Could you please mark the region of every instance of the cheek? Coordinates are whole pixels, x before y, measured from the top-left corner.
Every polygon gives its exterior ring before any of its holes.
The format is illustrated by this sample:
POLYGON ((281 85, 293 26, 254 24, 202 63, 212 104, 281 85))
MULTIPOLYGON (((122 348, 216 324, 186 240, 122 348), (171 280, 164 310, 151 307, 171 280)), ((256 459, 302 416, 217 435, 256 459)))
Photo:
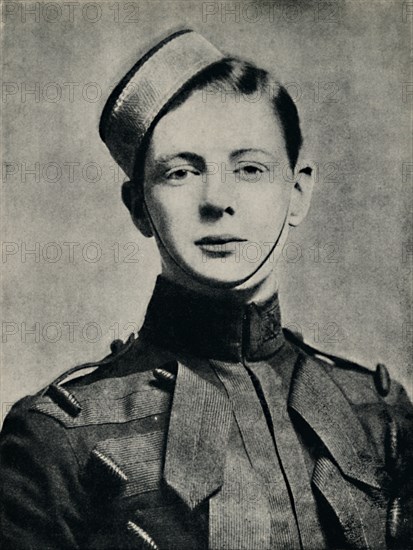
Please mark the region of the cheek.
POLYGON ((249 224, 256 228, 256 233, 272 233, 279 228, 285 218, 289 204, 289 187, 273 183, 265 189, 254 193, 250 197, 246 197, 246 202, 248 206, 244 220, 249 224))
POLYGON ((191 202, 184 193, 179 193, 179 189, 157 188, 148 193, 146 201, 153 222, 157 230, 163 238, 169 241, 186 234, 188 229, 192 210, 193 210, 191 202))

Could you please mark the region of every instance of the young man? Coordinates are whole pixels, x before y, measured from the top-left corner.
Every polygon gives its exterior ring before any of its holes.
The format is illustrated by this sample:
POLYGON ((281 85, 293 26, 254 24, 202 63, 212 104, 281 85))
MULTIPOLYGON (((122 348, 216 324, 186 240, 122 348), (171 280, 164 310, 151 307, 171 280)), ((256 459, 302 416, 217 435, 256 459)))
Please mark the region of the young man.
POLYGON ((413 409, 403 389, 390 379, 383 364, 374 372, 341 359, 323 356, 282 330, 274 268, 290 227, 300 224, 309 209, 312 186, 312 167, 300 162, 301 134, 296 107, 283 87, 271 81, 267 73, 248 63, 225 56, 196 32, 182 31, 167 38, 142 58, 117 86, 104 108, 100 130, 102 139, 130 179, 123 187, 123 199, 137 227, 146 236, 155 238, 163 262, 139 337, 112 344, 112 354, 102 360, 91 374, 69 378, 84 365, 71 370, 40 393, 18 402, 6 419, 1 440, 3 504, 3 532, 7 548, 106 549, 135 548, 240 550, 409 547, 411 504, 408 447, 413 409), (245 251, 252 245, 263 252, 253 263, 245 251), (287 166, 294 177, 283 179, 281 168, 287 166))

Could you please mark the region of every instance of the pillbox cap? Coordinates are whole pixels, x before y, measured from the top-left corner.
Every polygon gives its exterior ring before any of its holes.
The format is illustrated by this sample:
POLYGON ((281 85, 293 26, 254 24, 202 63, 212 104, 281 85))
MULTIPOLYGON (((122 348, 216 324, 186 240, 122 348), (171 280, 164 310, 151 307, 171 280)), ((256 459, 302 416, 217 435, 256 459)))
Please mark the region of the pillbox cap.
POLYGON ((100 136, 107 146, 112 156, 128 176, 132 179, 136 153, 145 135, 158 115, 165 106, 182 88, 193 77, 208 66, 224 58, 223 54, 201 35, 191 30, 185 30, 174 33, 160 42, 140 59, 119 83, 109 97, 103 110, 99 128, 100 136))

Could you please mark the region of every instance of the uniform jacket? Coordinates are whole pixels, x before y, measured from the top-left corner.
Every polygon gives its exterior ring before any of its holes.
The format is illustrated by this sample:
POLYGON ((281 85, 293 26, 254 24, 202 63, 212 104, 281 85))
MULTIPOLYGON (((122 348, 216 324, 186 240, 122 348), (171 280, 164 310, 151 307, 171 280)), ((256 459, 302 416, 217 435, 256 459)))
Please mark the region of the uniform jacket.
MULTIPOLYGON (((225 519, 214 518, 215 534, 211 532, 211 504, 222 489, 228 439, 232 420, 231 406, 226 395, 203 374, 208 370, 208 357, 183 352, 176 332, 161 345, 150 333, 160 331, 156 321, 146 324, 139 337, 131 336, 126 343, 114 341, 110 355, 99 362, 81 366, 94 368, 93 372, 68 372, 42 391, 18 402, 6 418, 0 440, 2 505, 1 517, 4 549, 121 549, 126 548, 267 550, 266 542, 253 534, 265 528, 265 515, 251 515, 255 505, 244 495, 244 505, 237 503, 225 510, 225 519)), ((303 449, 323 535, 323 545, 330 548, 411 548, 411 443, 412 407, 402 387, 389 379, 386 369, 380 365, 375 372, 338 358, 323 356, 286 331, 278 332, 291 369, 286 409, 303 449)), ((303 548, 319 548, 317 538, 303 536, 303 548)), ((151 309, 159 307, 155 300, 151 309)), ((265 340, 254 345, 265 345, 265 340)))

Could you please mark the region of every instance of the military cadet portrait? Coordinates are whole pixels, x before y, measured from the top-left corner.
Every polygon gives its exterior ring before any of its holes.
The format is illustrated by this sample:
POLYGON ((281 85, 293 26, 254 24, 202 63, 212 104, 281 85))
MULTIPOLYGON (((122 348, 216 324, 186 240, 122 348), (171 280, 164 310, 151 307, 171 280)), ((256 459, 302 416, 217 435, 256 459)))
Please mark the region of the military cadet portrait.
MULTIPOLYGON (((100 102, 98 137, 126 177, 121 186, 121 198, 140 237, 155 243, 161 265, 140 328, 125 339, 116 338, 104 359, 61 367, 59 376, 14 404, 7 413, 0 437, 1 475, 1 534, 4 550, 118 550, 128 548, 162 550, 231 550, 412 549, 412 405, 404 388, 380 361, 372 368, 321 349, 282 322, 278 268, 290 235, 309 217, 317 186, 317 162, 308 152, 300 106, 283 80, 282 64, 270 71, 253 60, 207 38, 208 34, 183 27, 167 31, 149 44, 126 44, 136 57, 133 66, 122 66, 109 92, 100 102), (263 252, 252 259, 252 246, 263 252)), ((121 290, 118 301, 128 300, 121 290)))

